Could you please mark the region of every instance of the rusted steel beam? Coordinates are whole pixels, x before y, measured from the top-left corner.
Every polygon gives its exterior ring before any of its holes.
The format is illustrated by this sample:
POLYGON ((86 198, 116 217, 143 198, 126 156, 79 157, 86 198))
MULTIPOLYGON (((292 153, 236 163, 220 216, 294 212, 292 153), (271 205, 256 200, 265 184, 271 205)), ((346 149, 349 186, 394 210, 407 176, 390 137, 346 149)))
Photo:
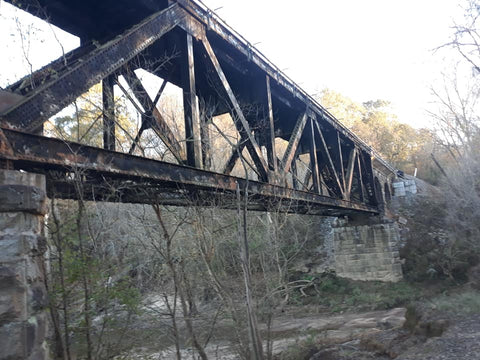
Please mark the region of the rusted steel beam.
POLYGON ((283 171, 286 173, 290 170, 290 167, 297 151, 298 145, 302 136, 303 132, 307 119, 307 114, 306 112, 299 116, 292 133, 290 137, 288 145, 283 157, 282 164, 283 171))
POLYGON ((225 165, 223 174, 230 174, 235 166, 239 158, 241 162, 243 170, 247 172, 249 168, 257 175, 259 179, 263 178, 257 169, 247 158, 243 156, 242 151, 247 145, 249 141, 244 138, 240 138, 244 140, 242 140, 234 146, 232 148, 232 153, 229 159, 225 165))
POLYGON ((323 183, 326 187, 330 195, 334 197, 341 198, 345 198, 342 194, 343 189, 339 188, 334 176, 331 172, 330 167, 326 164, 328 164, 328 160, 323 151, 319 151, 317 156, 319 160, 319 167, 322 180, 323 178, 323 183))
POLYGON ((357 152, 356 148, 353 148, 350 152, 348 161, 348 165, 345 178, 346 185, 345 187, 345 191, 346 199, 349 200, 351 199, 351 192, 352 186, 353 176, 355 165, 357 152))
POLYGON ((309 168, 308 167, 303 181, 303 190, 305 191, 309 191, 309 183, 312 176, 312 170, 309 168))
MULTIPOLYGON (((140 148, 141 148, 139 145, 140 140, 143 133, 146 129, 145 124, 148 122, 144 120, 142 120, 142 122, 141 126, 136 135, 129 150, 129 154, 133 154, 137 146, 140 148)), ((143 155, 145 155, 143 149, 141 149, 143 155)))
MULTIPOLYGON (((248 180, 193 168, 154 160, 82 145, 77 143, 39 136, 3 128, 3 133, 14 150, 12 160, 16 169, 23 169, 29 171, 38 171, 47 173, 51 170, 64 174, 73 173, 79 171, 87 177, 90 176, 96 179, 109 179, 113 181, 121 181, 122 187, 135 189, 140 184, 143 190, 147 190, 151 187, 169 189, 173 192, 182 189, 189 189, 193 191, 202 191, 222 196, 234 193, 238 183, 243 190, 248 180)), ((294 202, 309 207, 324 208, 324 213, 331 213, 343 214, 351 212, 363 212, 375 214, 379 211, 374 207, 354 202, 350 202, 303 191, 298 191, 285 187, 249 180, 248 185, 249 193, 253 198, 257 197, 265 209, 267 202, 294 202)))
POLYGON ((182 65, 181 73, 182 77, 184 118, 186 142, 187 165, 198 168, 202 168, 202 161, 200 135, 200 124, 199 111, 197 102, 195 78, 195 66, 193 48, 193 40, 191 35, 187 33, 185 38, 182 37, 181 41, 186 43, 183 44, 182 65))
POLYGON ((14 93, 9 90, 4 90, 0 89, 0 114, 6 111, 20 102, 24 99, 24 97, 18 94, 14 93))
POLYGON ((253 135, 249 125, 231 88, 220 65, 212 47, 206 36, 204 36, 202 40, 205 49, 218 75, 236 114, 239 120, 240 124, 236 121, 234 121, 240 133, 245 134, 248 139, 247 148, 264 182, 268 180, 268 169, 260 149, 253 135))
POLYGON ((371 157, 367 154, 360 152, 358 156, 359 156, 361 164, 362 178, 364 185, 366 198, 365 196, 364 202, 376 206, 378 206, 374 182, 374 178, 371 160, 371 157))
POLYGON ((310 150, 310 164, 312 171, 313 186, 316 193, 321 193, 320 182, 318 162, 317 156, 317 152, 315 140, 315 134, 313 122, 313 119, 310 118, 309 130, 310 150))
POLYGON ((344 165, 343 158, 343 154, 341 142, 340 138, 340 134, 337 130, 336 135, 337 133, 337 139, 339 159, 339 165, 341 182, 343 186, 344 193, 346 193, 346 182, 344 165))
POLYGON ((207 170, 211 169, 212 163, 212 158, 211 154, 212 150, 210 138, 210 130, 208 126, 208 122, 204 119, 200 119, 200 129, 201 141, 202 167, 207 170))
POLYGON ((14 152, 12 147, 5 135, 2 129, 0 127, 0 158, 4 157, 2 158, 8 160, 14 157, 14 152))
MULTIPOLYGON (((147 129, 148 119, 145 119, 145 115, 138 107, 135 102, 130 96, 126 90, 120 84, 120 87, 126 96, 142 115, 142 123, 140 128, 129 150, 129 154, 133 154, 137 146, 140 148, 139 143, 141 137, 144 131, 147 129)), ((156 108, 159 100, 168 82, 165 78, 162 83, 162 84, 153 102, 153 107, 156 108)), ((144 154, 144 151, 141 147, 142 154, 144 154)))
POLYGON ((294 189, 298 189, 298 175, 296 163, 296 157, 295 155, 291 163, 292 182, 292 185, 294 189))
POLYGON ((367 201, 365 193, 366 193, 365 184, 364 186, 363 177, 363 171, 362 169, 360 157, 361 157, 360 153, 358 150, 357 157, 357 167, 360 185, 361 190, 360 197, 360 198, 362 202, 366 202, 367 201))
POLYGON ((212 148, 209 124, 212 120, 212 113, 210 109, 208 109, 208 105, 204 100, 199 102, 200 131, 201 143, 201 147, 202 161, 203 169, 208 170, 212 167, 212 148))
POLYGON ((161 86, 158 91, 153 101, 153 106, 156 107, 160 98, 163 93, 168 82, 166 79, 164 79, 161 86))
MULTIPOLYGON (((33 91, 35 91, 38 87, 51 81, 51 79, 57 77, 70 67, 75 66, 82 57, 96 49, 96 46, 90 42, 68 52, 50 63, 13 83, 6 87, 6 90, 21 95, 26 96, 33 91)), ((3 111, 0 107, 0 113, 3 111)))
MULTIPOLYGON (((142 125, 145 124, 144 129, 152 128, 162 141, 167 147, 179 163, 183 163, 186 158, 185 153, 175 135, 158 109, 154 104, 147 92, 140 79, 131 69, 126 68, 123 75, 129 87, 137 99, 144 109, 144 112, 142 118, 142 125)), ((130 100, 134 102, 133 99, 130 100)))
POLYGON ((270 82, 270 78, 267 74, 266 77, 267 100, 268 106, 268 129, 267 140, 266 144, 268 161, 270 169, 274 172, 273 176, 277 176, 277 171, 278 171, 276 150, 275 143, 275 132, 273 112, 272 98, 270 82))
POLYGON ((246 142, 244 138, 241 138, 234 148, 232 148, 232 153, 225 165, 224 168, 223 173, 229 175, 235 166, 235 165, 237 161, 240 157, 246 142))
POLYGON ((1 123, 7 127, 31 132, 40 127, 47 119, 60 111, 79 96, 101 80, 121 67, 130 60, 155 42, 179 23, 184 12, 176 3, 168 8, 151 16, 138 25, 129 30, 124 34, 100 46, 84 56, 71 67, 66 70, 58 77, 54 77, 48 82, 42 85, 23 100, 0 116, 1 123))
POLYGON ((339 192, 344 199, 345 195, 337 173, 334 163, 332 159, 322 131, 315 115, 313 114, 313 118, 312 120, 315 125, 321 141, 322 150, 322 154, 326 157, 327 161, 326 164, 330 174, 334 179, 335 190, 339 192))
MULTIPOLYGON (((145 110, 138 104, 128 91, 117 78, 116 84, 121 90, 124 95, 130 102, 130 104, 134 106, 138 113, 143 115, 145 112, 145 110)), ((152 125, 148 124, 148 128, 152 127, 150 126, 152 125)))
POLYGON ((104 149, 110 150, 114 151, 116 139, 115 134, 115 112, 114 93, 115 75, 110 75, 102 80, 102 92, 103 114, 103 145, 104 149))

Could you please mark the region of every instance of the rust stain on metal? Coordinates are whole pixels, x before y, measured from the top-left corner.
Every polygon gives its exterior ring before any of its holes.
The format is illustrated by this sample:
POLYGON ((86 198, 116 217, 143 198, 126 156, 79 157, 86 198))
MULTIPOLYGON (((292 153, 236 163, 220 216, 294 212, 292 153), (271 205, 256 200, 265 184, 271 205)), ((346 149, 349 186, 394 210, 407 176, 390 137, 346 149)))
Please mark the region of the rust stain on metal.
POLYGON ((13 158, 14 154, 12 147, 6 137, 2 129, 0 129, 0 158, 10 159, 13 158))

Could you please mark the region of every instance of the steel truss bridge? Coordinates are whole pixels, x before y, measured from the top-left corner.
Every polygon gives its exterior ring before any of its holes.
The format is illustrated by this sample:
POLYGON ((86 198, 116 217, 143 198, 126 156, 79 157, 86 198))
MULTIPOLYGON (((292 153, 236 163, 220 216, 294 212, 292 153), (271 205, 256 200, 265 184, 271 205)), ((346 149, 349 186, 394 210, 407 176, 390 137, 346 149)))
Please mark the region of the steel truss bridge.
POLYGON ((394 170, 369 147, 270 62, 247 41, 202 4, 188 0, 88 0, 78 1, 56 0, 6 0, 81 38, 81 46, 43 68, 9 86, 0 92, 0 163, 2 167, 47 174, 48 194, 66 198, 76 198, 75 183, 83 182, 82 196, 88 199, 145 203, 158 202, 174 205, 190 205, 193 201, 202 205, 233 206, 237 189, 244 191, 248 181, 249 207, 256 210, 280 209, 284 211, 333 216, 340 216, 359 213, 378 214, 382 209, 381 190, 374 180, 373 159, 387 169, 394 170), (43 124, 96 84, 101 82, 103 95, 103 149, 41 135, 43 124), (116 121, 112 95, 121 75, 128 84, 127 94, 133 94, 131 101, 141 105, 142 124, 127 153, 116 151, 115 137, 116 121), (230 156, 221 172, 211 172, 212 144, 208 127, 214 116, 231 113, 240 140, 228 150, 230 156), (156 105, 168 81, 183 89, 185 138, 181 139, 171 128, 156 105), (152 129, 174 157, 175 163, 155 160, 133 155, 143 132, 152 129), (145 85, 135 72, 139 67, 165 80, 157 95, 150 98, 145 89, 145 85), (248 162, 256 178, 250 180, 230 175, 244 150, 248 153, 248 162), (282 156, 277 155, 275 138, 284 139, 288 144, 282 156), (301 155, 308 156, 308 168, 302 175, 297 170, 301 155), (161 67, 151 67, 169 52, 177 54, 161 67), (245 111, 245 104, 254 104, 263 116, 245 111), (205 104, 215 103, 214 111, 207 109, 205 104))

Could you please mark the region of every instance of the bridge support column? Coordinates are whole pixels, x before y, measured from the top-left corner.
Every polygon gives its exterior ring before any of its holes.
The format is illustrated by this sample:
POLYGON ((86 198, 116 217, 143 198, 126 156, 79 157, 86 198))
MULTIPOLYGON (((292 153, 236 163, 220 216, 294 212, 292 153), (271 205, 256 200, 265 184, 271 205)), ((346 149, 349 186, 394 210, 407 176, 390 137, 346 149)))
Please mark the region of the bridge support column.
POLYGON ((334 243, 335 265, 336 272, 338 276, 358 280, 376 280, 394 282, 401 280, 403 277, 398 248, 400 237, 399 229, 395 222, 375 217, 348 223, 346 220, 338 220, 337 224, 334 229, 334 243))
POLYGON ((47 211, 45 185, 45 177, 41 175, 0 169, 0 359, 48 359, 48 354, 46 342, 47 324, 47 295, 44 283, 44 253, 46 249, 46 244, 44 234, 44 217, 47 211))

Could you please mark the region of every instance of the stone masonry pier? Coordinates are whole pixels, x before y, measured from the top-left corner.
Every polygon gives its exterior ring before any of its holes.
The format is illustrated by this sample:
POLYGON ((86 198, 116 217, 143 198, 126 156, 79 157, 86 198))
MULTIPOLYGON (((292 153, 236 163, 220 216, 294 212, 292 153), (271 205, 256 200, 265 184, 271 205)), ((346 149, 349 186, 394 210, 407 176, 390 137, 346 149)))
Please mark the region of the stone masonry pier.
POLYGON ((44 234, 44 217, 47 211, 46 205, 45 176, 17 171, 0 170, 0 360, 31 359, 46 359, 48 355, 46 343, 47 321, 47 313, 46 309, 47 299, 44 282, 44 253, 46 249, 46 244, 44 234))
POLYGON ((335 269, 338 276, 359 280, 399 281, 403 278, 398 249, 399 237, 400 236, 398 227, 394 222, 386 221, 382 221, 378 223, 359 225, 351 225, 343 223, 334 228, 334 245, 335 269))

